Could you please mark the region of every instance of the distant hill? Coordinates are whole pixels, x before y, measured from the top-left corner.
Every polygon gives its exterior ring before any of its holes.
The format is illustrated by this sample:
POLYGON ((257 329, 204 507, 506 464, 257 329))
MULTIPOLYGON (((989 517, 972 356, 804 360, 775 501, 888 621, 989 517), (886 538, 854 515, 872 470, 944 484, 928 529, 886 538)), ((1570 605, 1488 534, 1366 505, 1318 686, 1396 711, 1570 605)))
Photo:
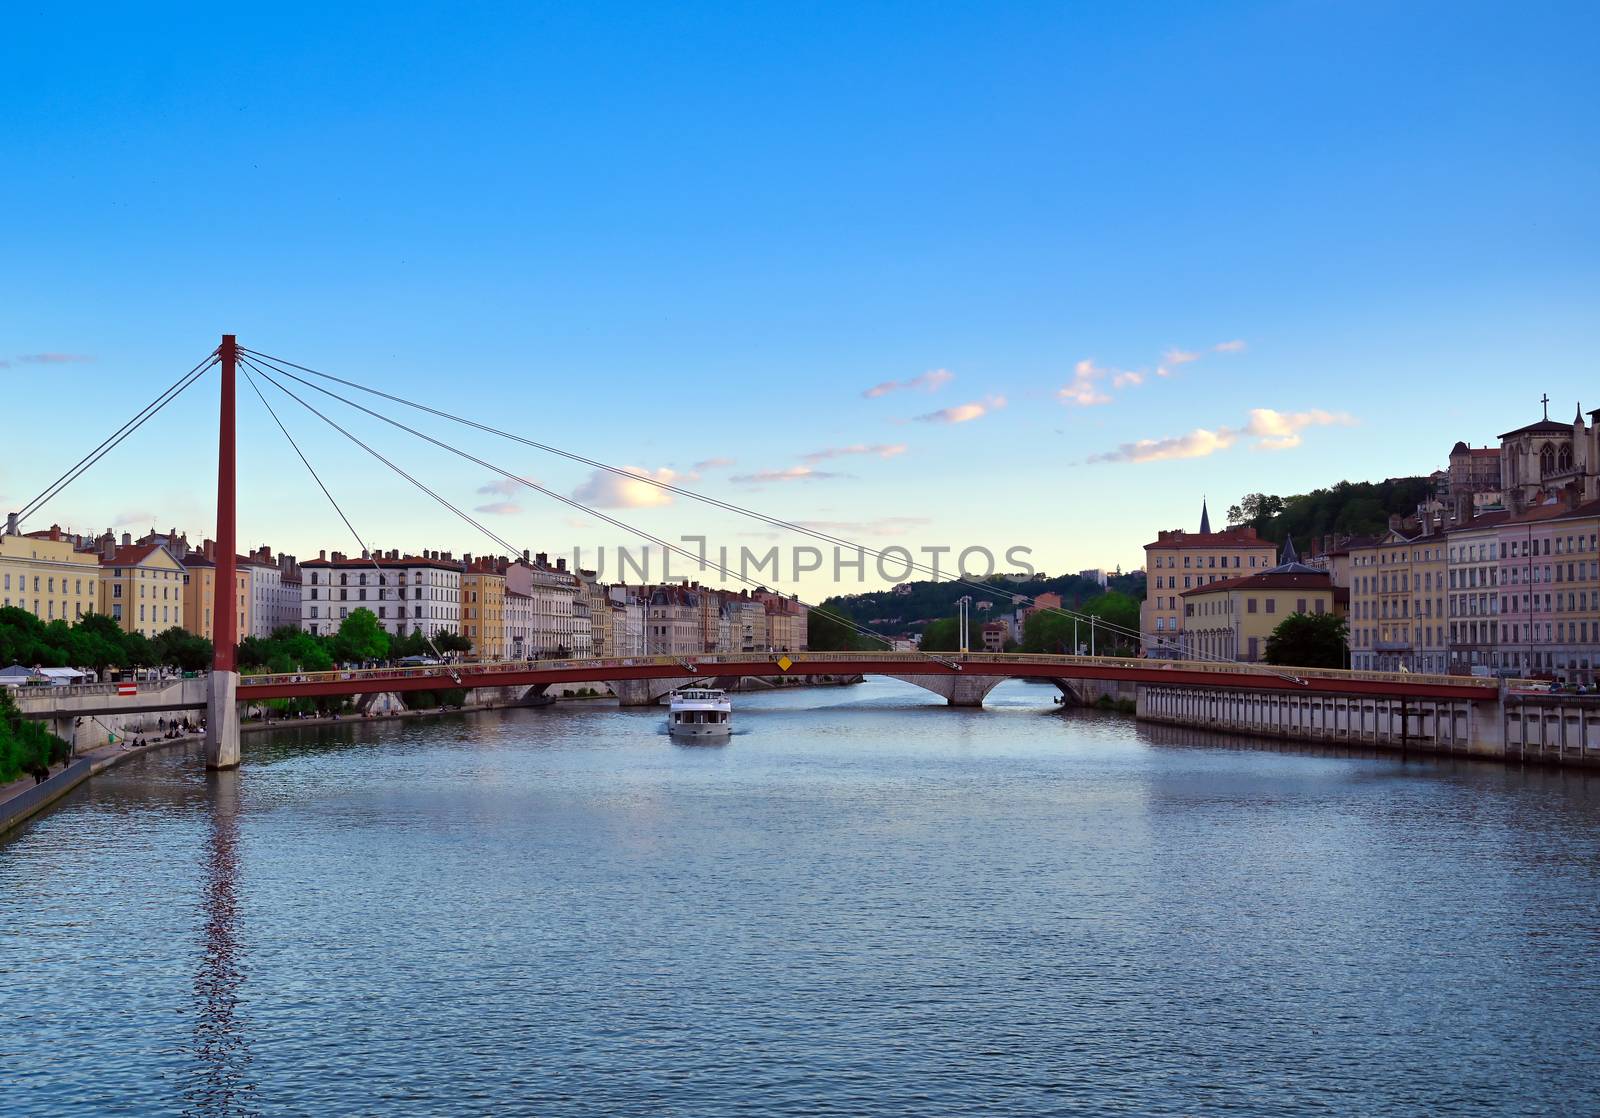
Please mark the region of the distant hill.
MULTIPOLYGON (((955 615, 957 598, 970 594, 975 601, 971 616, 974 628, 986 619, 1014 610, 1013 596, 1020 595, 1030 599, 1048 591, 1060 594, 1065 608, 1075 609, 1111 590, 1138 600, 1144 599, 1145 583, 1143 572, 1111 576, 1105 589, 1095 580, 1076 575, 1038 576, 1025 580, 999 575, 980 581, 994 586, 1005 593, 987 593, 951 581, 924 581, 904 583, 889 590, 832 597, 821 603, 821 609, 846 617, 877 632, 892 635, 919 633, 927 623, 955 615), (977 607, 985 601, 993 603, 989 612, 977 607)), ((829 626, 826 635, 813 626, 814 635, 832 644, 838 639, 829 626)))
POLYGON ((1431 492, 1431 481, 1423 476, 1372 482, 1343 482, 1307 493, 1281 497, 1259 493, 1250 494, 1227 511, 1228 524, 1253 526, 1260 536, 1280 544, 1292 534, 1300 551, 1305 552, 1325 535, 1378 535, 1386 530, 1391 513, 1410 517, 1431 492))

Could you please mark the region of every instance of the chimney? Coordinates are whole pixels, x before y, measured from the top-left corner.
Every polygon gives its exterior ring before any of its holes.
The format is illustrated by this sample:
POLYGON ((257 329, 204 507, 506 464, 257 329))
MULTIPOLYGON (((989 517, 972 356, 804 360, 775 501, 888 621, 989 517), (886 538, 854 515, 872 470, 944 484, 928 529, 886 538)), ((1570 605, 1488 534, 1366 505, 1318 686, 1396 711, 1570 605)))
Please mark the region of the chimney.
POLYGON ((530 559, 530 554, 528 550, 524 549, 521 554, 523 563, 528 563, 530 559))
POLYGON ((463 553, 463 562, 466 567, 470 568, 474 566, 471 553, 463 553))
POLYGON ((122 536, 121 543, 123 547, 128 547, 132 545, 132 540, 131 533, 124 532, 122 536))
POLYGON ((208 539, 204 539, 202 545, 202 552, 206 559, 213 561, 215 560, 215 541, 208 539))
POLYGON ((49 538, 53 541, 59 541, 61 538, 61 530, 59 524, 53 524, 49 530, 49 538))
POLYGON ((327 562, 327 554, 325 549, 321 549, 323 550, 319 550, 318 557, 319 561, 327 562))
POLYGON ((566 572, 566 559, 564 558, 558 558, 556 562, 556 571, 566 572))
POLYGON ((115 539, 111 532, 107 531, 100 539, 100 549, 102 557, 108 560, 113 558, 116 548, 115 539))

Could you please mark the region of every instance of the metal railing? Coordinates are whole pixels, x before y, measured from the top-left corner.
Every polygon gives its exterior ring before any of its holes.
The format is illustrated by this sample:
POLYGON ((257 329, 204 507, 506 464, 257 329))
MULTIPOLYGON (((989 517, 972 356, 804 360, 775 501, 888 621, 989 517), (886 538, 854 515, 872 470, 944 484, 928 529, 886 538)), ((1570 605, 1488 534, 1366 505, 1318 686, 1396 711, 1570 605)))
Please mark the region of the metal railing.
MULTIPOLYGON (((71 697, 119 694, 120 683, 111 682, 107 683, 55 685, 41 684, 29 684, 12 690, 13 695, 19 699, 48 696, 59 697, 71 697)), ((184 680, 178 677, 154 681, 137 680, 137 689, 140 693, 160 691, 182 684, 184 680)))
POLYGON ((1311 668, 1293 668, 1248 663, 1022 653, 892 652, 796 652, 788 653, 731 653, 504 661, 408 667, 249 675, 239 680, 243 687, 434 678, 441 679, 443 687, 456 687, 455 676, 477 677, 547 671, 602 673, 615 668, 666 667, 684 671, 693 663, 697 674, 719 674, 715 669, 743 665, 772 666, 785 654, 799 667, 836 663, 885 665, 912 664, 1026 666, 1240 675, 1307 680, 1317 679, 1415 684, 1499 691, 1499 679, 1454 675, 1311 668))

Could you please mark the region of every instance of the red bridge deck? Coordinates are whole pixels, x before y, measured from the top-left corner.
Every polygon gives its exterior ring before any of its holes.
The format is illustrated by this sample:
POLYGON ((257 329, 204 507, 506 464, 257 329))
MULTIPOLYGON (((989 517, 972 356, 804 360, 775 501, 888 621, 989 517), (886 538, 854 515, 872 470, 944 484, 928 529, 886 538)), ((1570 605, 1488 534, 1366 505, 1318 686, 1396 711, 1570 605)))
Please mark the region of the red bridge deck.
POLYGON ((1026 679, 1119 681, 1137 684, 1211 686, 1269 691, 1452 700, 1495 701, 1501 681, 1476 677, 1269 667, 1243 664, 1030 654, 863 652, 798 652, 786 656, 770 653, 710 654, 698 657, 665 656, 468 663, 443 666, 244 676, 238 690, 239 701, 400 691, 739 676, 888 674, 898 676, 949 676, 960 674, 1026 679))

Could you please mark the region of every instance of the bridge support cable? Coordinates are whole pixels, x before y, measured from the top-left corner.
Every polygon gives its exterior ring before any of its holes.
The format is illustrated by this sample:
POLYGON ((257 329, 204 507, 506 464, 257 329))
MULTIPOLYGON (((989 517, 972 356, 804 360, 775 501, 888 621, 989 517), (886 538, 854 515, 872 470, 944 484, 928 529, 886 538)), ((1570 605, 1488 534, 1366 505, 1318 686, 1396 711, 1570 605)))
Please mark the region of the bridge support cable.
MULTIPOLYGON (((246 377, 255 394, 323 494, 358 544, 363 554, 369 558, 379 576, 378 594, 380 602, 384 599, 383 570, 360 534, 325 484, 256 383, 248 359, 241 358, 246 377)), ((425 626, 419 630, 437 659, 442 662, 446 660, 428 633, 425 626)), ((459 685, 460 677, 451 669, 451 678, 459 685)))
MULTIPOLYGON (((759 512, 744 506, 634 472, 412 400, 283 359, 250 350, 246 352, 280 374, 354 406, 362 407, 289 371, 294 369, 490 434, 622 477, 647 483, 668 492, 778 528, 879 559, 889 558, 915 571, 984 593, 1018 599, 1047 612, 1085 622, 1092 620, 1098 626, 1115 635, 1143 641, 1141 632, 1090 615, 1058 606, 1039 606, 1036 599, 1012 589, 962 577, 955 577, 905 556, 887 557, 883 551, 826 532, 759 512)), ((1183 653, 1187 660, 1237 665, 1241 662, 1188 650, 1183 653)), ((1159 637, 1150 642, 1159 648, 1183 651, 1178 644, 1159 637)), ((1242 666, 1299 682, 1297 677, 1251 665, 1242 666)), ((527 479, 506 475, 527 486, 527 479)))
MULTIPOLYGON (((501 467, 318 386, 309 385, 318 391, 403 431, 504 477, 518 482, 554 500, 693 562, 751 586, 765 588, 763 584, 725 566, 708 562, 701 556, 591 507, 515 475, 501 467)), ((390 469, 511 554, 519 554, 519 549, 421 482, 276 380, 252 358, 240 357, 246 366, 390 469)), ((881 642, 892 649, 892 639, 849 618, 795 598, 796 602, 860 635, 881 642)), ((930 653, 923 654, 942 663, 951 664, 930 653)))
MULTIPOLYGON (((728 568, 707 562, 702 557, 629 524, 511 473, 505 469, 338 395, 313 385, 320 392, 438 447, 526 486, 577 511, 585 513, 691 561, 753 586, 764 588, 762 584, 728 568)), ((507 551, 516 554, 519 549, 419 481, 287 388, 273 380, 267 372, 248 358, 240 358, 252 366, 258 375, 320 418, 393 471, 507 551)), ((849 618, 795 598, 798 603, 860 635, 879 641, 892 648, 892 639, 849 618)), ((942 663, 951 663, 929 653, 923 654, 942 663)))
POLYGON ((218 353, 213 351, 128 420, 18 511, 12 521, 9 517, 7 531, 40 511, 47 503, 80 477, 197 381, 219 361, 218 353))

